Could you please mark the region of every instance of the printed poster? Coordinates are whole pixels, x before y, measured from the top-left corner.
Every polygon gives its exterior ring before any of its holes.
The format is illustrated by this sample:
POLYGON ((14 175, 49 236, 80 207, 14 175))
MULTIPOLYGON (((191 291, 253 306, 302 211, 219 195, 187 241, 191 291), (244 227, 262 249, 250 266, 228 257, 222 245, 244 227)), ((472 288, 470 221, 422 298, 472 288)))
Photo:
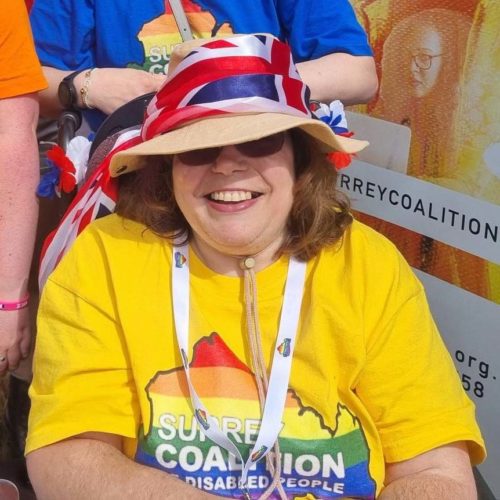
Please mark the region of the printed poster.
POLYGON ((387 236, 398 246, 424 283, 436 319, 455 362, 464 387, 477 406, 478 416, 488 449, 488 459, 479 469, 495 496, 500 497, 500 382, 500 88, 498 81, 500 70, 500 3, 496 0, 350 0, 367 32, 374 50, 380 82, 379 94, 369 105, 355 107, 350 126, 357 137, 371 140, 371 145, 340 176, 339 185, 351 198, 360 218, 387 236))

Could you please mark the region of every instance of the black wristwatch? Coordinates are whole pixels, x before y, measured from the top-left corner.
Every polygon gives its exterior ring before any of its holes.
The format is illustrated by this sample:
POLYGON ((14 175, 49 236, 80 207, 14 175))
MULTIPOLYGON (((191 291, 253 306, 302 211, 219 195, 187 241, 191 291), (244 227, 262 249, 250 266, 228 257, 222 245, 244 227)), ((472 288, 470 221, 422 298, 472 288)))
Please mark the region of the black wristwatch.
POLYGON ((60 83, 58 89, 58 98, 64 109, 69 110, 79 110, 80 108, 78 105, 78 92, 75 87, 74 82, 75 77, 86 70, 85 69, 76 71, 66 76, 60 83))

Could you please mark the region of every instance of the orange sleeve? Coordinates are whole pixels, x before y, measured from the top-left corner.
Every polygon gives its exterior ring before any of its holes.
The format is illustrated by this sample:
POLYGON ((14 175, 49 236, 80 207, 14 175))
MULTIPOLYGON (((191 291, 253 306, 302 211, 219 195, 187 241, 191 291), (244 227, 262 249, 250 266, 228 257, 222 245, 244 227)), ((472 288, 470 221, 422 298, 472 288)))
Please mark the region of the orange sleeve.
POLYGON ((2 3, 2 13, 0 17, 0 99, 22 95, 38 91, 48 87, 35 51, 27 10, 24 0, 10 0, 2 3))

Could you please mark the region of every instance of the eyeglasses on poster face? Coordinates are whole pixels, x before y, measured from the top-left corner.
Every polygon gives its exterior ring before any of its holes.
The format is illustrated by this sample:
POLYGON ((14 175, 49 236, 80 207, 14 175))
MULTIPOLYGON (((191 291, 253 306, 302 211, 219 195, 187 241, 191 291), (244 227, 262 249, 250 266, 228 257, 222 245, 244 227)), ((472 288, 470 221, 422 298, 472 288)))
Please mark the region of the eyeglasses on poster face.
POLYGON ((440 57, 444 54, 431 55, 426 53, 421 52, 411 53, 411 59, 419 69, 425 70, 429 70, 431 68, 434 58, 440 57))

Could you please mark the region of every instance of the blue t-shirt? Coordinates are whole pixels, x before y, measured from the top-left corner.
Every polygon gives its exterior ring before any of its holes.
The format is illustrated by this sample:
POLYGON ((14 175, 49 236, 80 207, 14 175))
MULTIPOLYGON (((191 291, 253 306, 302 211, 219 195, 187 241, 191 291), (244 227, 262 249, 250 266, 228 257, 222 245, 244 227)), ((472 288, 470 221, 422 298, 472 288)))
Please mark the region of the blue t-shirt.
MULTIPOLYGON (((96 67, 127 67, 140 68, 157 73, 163 73, 168 62, 172 47, 182 40, 171 12, 166 13, 165 0, 36 0, 30 15, 37 52, 42 64, 64 70, 75 70, 96 67)), ((192 31, 197 38, 238 33, 270 33, 289 43, 296 62, 317 58, 333 52, 343 52, 355 55, 372 55, 366 34, 358 22, 348 0, 217 0, 182 0, 192 31)), ((94 127, 103 119, 102 116, 90 118, 94 127)))

